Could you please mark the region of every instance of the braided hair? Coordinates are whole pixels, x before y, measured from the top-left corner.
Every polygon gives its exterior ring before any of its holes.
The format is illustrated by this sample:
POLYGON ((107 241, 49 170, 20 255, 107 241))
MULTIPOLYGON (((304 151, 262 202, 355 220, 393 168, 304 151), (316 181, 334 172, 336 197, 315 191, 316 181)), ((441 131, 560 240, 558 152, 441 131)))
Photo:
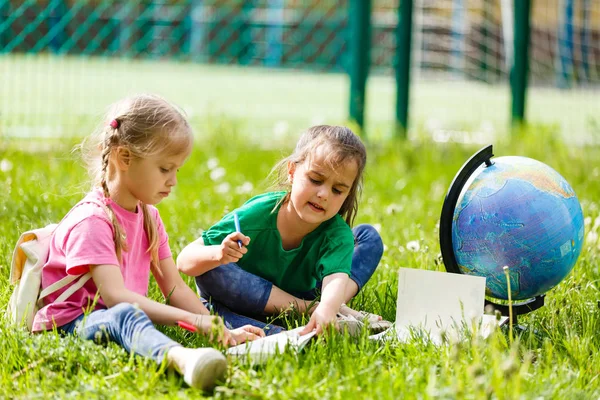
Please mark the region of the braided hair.
MULTIPOLYGON (((114 176, 115 172, 111 166, 111 160, 117 148, 122 147, 127 149, 133 157, 143 158, 159 154, 172 155, 180 154, 190 149, 193 139, 191 127, 181 111, 161 97, 155 95, 143 94, 126 98, 111 105, 106 114, 104 121, 93 134, 80 145, 83 155, 92 179, 92 186, 102 189, 108 215, 114 229, 114 240, 117 257, 121 261, 122 252, 128 250, 124 232, 116 217, 110 198, 109 182, 114 176)), ((152 217, 146 204, 139 202, 144 220, 144 229, 148 239, 150 255, 153 269, 158 266, 158 251, 159 241, 156 220, 152 217)))

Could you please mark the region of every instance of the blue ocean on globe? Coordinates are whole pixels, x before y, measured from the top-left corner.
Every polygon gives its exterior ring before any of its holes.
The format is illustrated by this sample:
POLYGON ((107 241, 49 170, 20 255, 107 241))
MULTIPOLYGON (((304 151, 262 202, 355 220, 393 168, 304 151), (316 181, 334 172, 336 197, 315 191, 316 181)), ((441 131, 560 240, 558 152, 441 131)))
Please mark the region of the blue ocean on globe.
POLYGON ((509 156, 492 159, 494 165, 478 167, 464 186, 454 211, 452 229, 452 243, 455 257, 462 273, 486 277, 487 295, 500 299, 508 299, 507 282, 503 267, 509 266, 512 299, 523 300, 545 293, 564 279, 572 269, 581 251, 584 234, 583 213, 579 202, 572 188, 561 175, 545 164, 526 157, 509 156))

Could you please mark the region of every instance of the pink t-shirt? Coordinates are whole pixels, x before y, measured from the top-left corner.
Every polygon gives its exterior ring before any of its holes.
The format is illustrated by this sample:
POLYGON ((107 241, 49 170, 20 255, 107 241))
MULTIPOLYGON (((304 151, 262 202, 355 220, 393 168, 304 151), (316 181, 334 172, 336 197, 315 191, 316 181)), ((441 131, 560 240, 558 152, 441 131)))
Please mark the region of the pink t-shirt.
MULTIPOLYGON (((122 263, 118 263, 113 238, 113 227, 108 216, 102 206, 103 193, 99 190, 94 190, 75 206, 54 232, 50 243, 49 258, 42 271, 42 289, 63 278, 67 275, 79 275, 89 271, 89 266, 102 264, 119 265, 127 289, 145 296, 148 290, 151 256, 148 250, 148 239, 144 229, 143 214, 140 207, 134 212, 127 211, 112 201, 111 206, 126 236, 128 251, 122 251, 122 263)), ((45 306, 38 311, 34 318, 32 331, 40 331, 62 326, 72 321, 82 314, 94 301, 97 296, 97 288, 92 278, 64 302, 52 303, 66 288, 60 290, 44 298, 45 306)), ((158 251, 159 261, 172 256, 167 235, 157 209, 148 205, 148 210, 157 222, 159 245, 158 251)), ((106 307, 99 295, 94 309, 102 309, 106 307)))

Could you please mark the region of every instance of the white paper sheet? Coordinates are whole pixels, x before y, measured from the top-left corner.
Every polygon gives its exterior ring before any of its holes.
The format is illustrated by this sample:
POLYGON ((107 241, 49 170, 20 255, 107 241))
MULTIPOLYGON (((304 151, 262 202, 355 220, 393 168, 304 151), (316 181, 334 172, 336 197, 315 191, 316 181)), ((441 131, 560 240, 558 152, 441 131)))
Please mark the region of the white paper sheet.
POLYGON ((388 331, 369 337, 378 340, 385 340, 391 338, 396 338, 400 341, 405 342, 415 335, 421 335, 427 337, 434 343, 438 344, 442 343, 442 336, 455 340, 466 329, 472 330, 476 327, 478 334, 486 338, 496 326, 505 323, 508 317, 503 317, 498 323, 494 316, 484 315, 485 287, 485 278, 473 276, 415 269, 400 268, 399 273, 396 319, 394 326, 388 331))

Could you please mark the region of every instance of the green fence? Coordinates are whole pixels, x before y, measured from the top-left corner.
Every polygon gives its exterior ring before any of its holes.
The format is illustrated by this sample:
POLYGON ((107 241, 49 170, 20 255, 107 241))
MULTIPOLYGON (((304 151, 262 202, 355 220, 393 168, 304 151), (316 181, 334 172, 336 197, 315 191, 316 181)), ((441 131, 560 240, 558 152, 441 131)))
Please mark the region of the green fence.
MULTIPOLYGON (((463 0, 174 0, 167 1, 47 0, 0 0, 0 132, 25 131, 38 120, 66 121, 74 114, 85 120, 90 110, 129 91, 156 90, 194 109, 264 120, 275 113, 252 108, 253 103, 279 110, 279 115, 305 125, 317 119, 343 123, 357 103, 348 103, 349 91, 367 104, 365 123, 373 122, 388 132, 397 120, 407 127, 409 114, 415 128, 426 131, 477 131, 481 124, 499 129, 510 120, 509 75, 514 59, 514 6, 523 1, 463 0), (225 91, 217 69, 197 71, 197 66, 243 66, 229 71, 227 76, 253 74, 232 89, 228 100, 214 100, 225 91), (357 34, 361 26, 367 26, 366 58, 355 50, 365 38, 357 34), (402 10, 409 10, 412 20, 408 29, 402 25, 402 10), (68 97, 63 108, 52 100, 58 92, 68 97), (291 91, 303 92, 306 100, 292 100, 291 91), (205 85, 205 91, 190 93, 191 85, 205 85), (281 76, 285 73, 327 73, 319 75, 281 76), (345 73, 357 78, 358 85, 349 85, 345 73), (367 93, 359 95, 370 72, 367 93), (266 90, 273 92, 273 98, 260 100, 266 90), (208 75, 206 82, 191 83, 208 75), (407 76, 412 81, 409 95, 407 76), (397 100, 397 92, 406 92, 397 100)), ((547 124, 545 98, 557 98, 555 110, 568 110, 571 106, 562 104, 564 91, 577 96, 570 113, 549 113, 560 120, 561 131, 567 126, 588 133, 598 124, 592 110, 600 81, 600 3, 592 0, 548 0, 530 3, 529 80, 536 88, 552 89, 552 95, 533 96, 531 115, 547 124)), ((361 104, 352 113, 362 118, 361 104)))
MULTIPOLYGON (((231 0, 112 1, 108 0, 0 0, 0 52, 73 54, 84 55, 189 60, 198 62, 316 69, 330 71, 348 71, 348 39, 351 35, 349 23, 350 0, 257 0, 253 1, 231 0)), ((464 73, 469 78, 493 83, 506 78, 506 67, 501 67, 506 57, 506 25, 499 2, 479 0, 466 2, 462 0, 415 0, 415 35, 418 47, 416 51, 424 56, 417 60, 419 70, 464 73)), ((600 6, 590 0, 547 0, 532 11, 532 45, 537 51, 533 59, 537 79, 549 82, 561 74, 568 80, 583 82, 593 80, 600 74, 600 6), (568 2, 573 6, 562 9, 568 2)), ((375 72, 392 73, 396 48, 395 34, 401 0, 372 0, 357 3, 372 3, 371 66, 375 72)))
POLYGON ((48 52, 62 55, 69 54, 101 56, 119 56, 139 58, 163 58, 215 63, 343 70, 348 24, 347 1, 294 2, 286 1, 205 1, 193 0, 171 1, 73 1, 61 0, 39 1, 35 0, 15 1, 0 0, 0 51, 29 53, 48 52))

